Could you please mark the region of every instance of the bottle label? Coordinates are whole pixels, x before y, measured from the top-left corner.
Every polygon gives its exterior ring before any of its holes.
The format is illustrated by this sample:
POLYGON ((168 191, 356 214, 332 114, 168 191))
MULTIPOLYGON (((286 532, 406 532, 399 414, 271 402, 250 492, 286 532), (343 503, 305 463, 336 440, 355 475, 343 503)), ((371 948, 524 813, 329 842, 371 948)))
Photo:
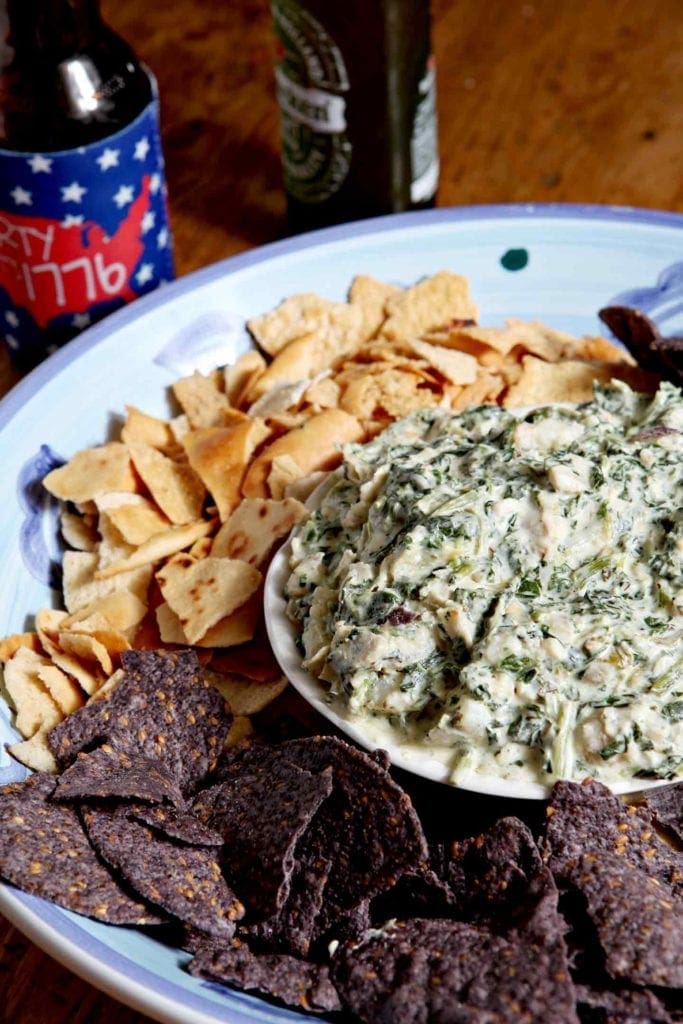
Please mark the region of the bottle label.
POLYGON ((43 153, 20 153, 0 149, 0 326, 8 346, 28 361, 37 361, 91 323, 173 277, 171 241, 167 215, 164 170, 159 133, 158 102, 155 98, 131 124, 105 139, 75 150, 43 153))
POLYGON ((345 93, 349 90, 348 75, 341 52, 323 26, 294 0, 273 0, 272 7, 275 29, 281 45, 280 58, 276 72, 276 83, 281 121, 284 184, 287 192, 296 199, 309 203, 323 202, 336 193, 347 177, 351 163, 352 146, 347 134, 345 93))
POLYGON ((418 86, 418 97, 411 141, 411 162, 412 166, 411 201, 417 203, 429 200, 435 195, 438 186, 439 170, 436 101, 436 74, 434 57, 430 56, 426 66, 425 73, 418 86))

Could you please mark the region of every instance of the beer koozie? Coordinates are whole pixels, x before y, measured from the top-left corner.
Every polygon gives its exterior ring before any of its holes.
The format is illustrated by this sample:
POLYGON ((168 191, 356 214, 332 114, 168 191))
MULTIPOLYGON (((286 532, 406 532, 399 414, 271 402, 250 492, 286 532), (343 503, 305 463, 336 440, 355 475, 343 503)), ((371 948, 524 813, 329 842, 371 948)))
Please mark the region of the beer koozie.
POLYGON ((0 331, 20 362, 33 364, 102 316, 173 278, 173 261, 167 210, 163 158, 160 142, 158 100, 154 99, 130 124, 105 139, 76 149, 44 153, 16 152, 0 149, 0 331))

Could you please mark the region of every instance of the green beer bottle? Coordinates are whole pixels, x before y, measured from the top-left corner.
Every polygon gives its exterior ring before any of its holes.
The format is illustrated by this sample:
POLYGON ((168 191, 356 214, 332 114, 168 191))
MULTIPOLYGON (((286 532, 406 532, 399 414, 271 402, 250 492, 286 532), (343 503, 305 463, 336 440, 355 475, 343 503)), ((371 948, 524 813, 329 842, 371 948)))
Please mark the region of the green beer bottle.
POLYGON ((436 119, 435 64, 431 53, 429 0, 346 0, 338 3, 327 0, 272 0, 273 19, 279 44, 276 83, 281 119, 283 172, 290 230, 300 231, 364 217, 434 206, 439 170, 436 119))

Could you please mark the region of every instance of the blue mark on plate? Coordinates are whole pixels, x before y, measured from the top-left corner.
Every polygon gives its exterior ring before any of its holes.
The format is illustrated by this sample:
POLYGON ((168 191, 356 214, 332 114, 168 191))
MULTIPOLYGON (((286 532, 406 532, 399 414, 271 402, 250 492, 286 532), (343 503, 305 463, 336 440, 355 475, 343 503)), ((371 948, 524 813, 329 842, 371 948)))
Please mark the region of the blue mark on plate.
POLYGON ((527 249, 523 248, 510 248, 500 258, 500 262, 504 269, 514 272, 525 268, 529 261, 529 254, 527 249))
POLYGON ((621 292, 609 300, 605 305, 620 305, 635 308, 648 315, 660 326, 683 315, 683 260, 670 265, 660 273, 654 286, 635 288, 621 292))
POLYGON ((58 521, 59 502, 43 488, 42 481, 46 474, 64 464, 65 460, 54 452, 48 445, 41 445, 38 453, 26 461, 20 471, 17 482, 18 499, 24 515, 20 530, 20 549, 25 566, 33 577, 53 590, 59 590, 61 581, 60 548, 58 521))

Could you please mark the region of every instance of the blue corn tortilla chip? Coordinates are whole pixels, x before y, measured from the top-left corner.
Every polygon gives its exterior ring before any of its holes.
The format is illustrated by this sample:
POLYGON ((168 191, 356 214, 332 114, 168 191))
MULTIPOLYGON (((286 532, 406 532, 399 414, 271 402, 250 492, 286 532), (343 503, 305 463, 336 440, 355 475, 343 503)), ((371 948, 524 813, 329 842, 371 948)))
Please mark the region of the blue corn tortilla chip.
POLYGON ((188 968, 193 975, 248 991, 255 991, 295 1008, 317 1013, 335 1011, 341 1009, 339 998, 329 976, 329 969, 324 965, 310 963, 285 955, 252 953, 244 943, 236 942, 232 945, 219 947, 212 943, 196 948, 195 955, 188 968))
POLYGON ((546 824, 542 847, 544 859, 560 883, 570 866, 585 854, 593 854, 600 858, 604 856, 614 856, 672 887, 679 893, 683 892, 683 853, 674 849, 659 838, 655 830, 652 811, 647 807, 624 803, 601 783, 592 780, 582 783, 560 782, 555 784, 546 813, 546 824))
POLYGON ((683 386, 683 337, 663 337, 655 323, 638 309, 620 306, 610 306, 599 310, 598 314, 600 318, 626 347, 642 368, 666 378, 679 386, 683 386))
POLYGON ((582 984, 576 986, 577 1004, 582 1021, 585 1017, 593 1024, 672 1024, 672 1018, 660 1000, 649 989, 606 989, 582 984))
POLYGON ((318 944, 318 948, 333 942, 347 942, 355 939, 371 925, 371 901, 368 897, 360 901, 353 906, 344 910, 336 908, 332 911, 329 904, 323 903, 320 913, 316 921, 316 925, 313 936, 313 942, 318 944))
POLYGON ((683 845, 683 783, 678 783, 673 785, 652 790, 647 793, 646 805, 653 814, 656 822, 674 836, 681 845, 683 845))
POLYGON ((131 809, 124 805, 114 808, 84 804, 81 813, 90 840, 102 859, 119 873, 133 889, 151 903, 183 922, 218 938, 229 939, 235 934, 235 921, 243 915, 244 907, 224 880, 214 850, 174 842, 131 818, 131 809))
POLYGON ((528 827, 516 817, 506 817, 501 819, 479 836, 451 843, 448 848, 444 866, 445 878, 453 895, 453 915, 471 921, 486 921, 495 931, 505 931, 533 908, 550 883, 547 869, 543 864, 540 852, 528 827))
POLYGON ((106 699, 92 701, 66 718, 48 734, 49 744, 60 766, 65 769, 79 754, 105 742, 112 747, 159 762, 185 794, 192 793, 203 778, 214 768, 233 718, 219 692, 204 680, 196 654, 191 651, 143 651, 124 651, 121 656, 124 678, 106 699))
POLYGON ((226 875, 253 912, 264 917, 276 914, 287 900, 296 863, 295 854, 296 846, 321 804, 332 791, 332 774, 329 769, 316 774, 301 769, 283 757, 273 759, 266 770, 246 768, 235 772, 223 782, 200 793, 193 806, 193 813, 207 826, 221 834, 224 844, 220 858, 226 875))
POLYGON ((383 928, 368 930, 357 942, 346 944, 332 956, 331 977, 344 1003, 366 1024, 386 1021, 395 1024, 425 1024, 446 1021, 465 1021, 474 1024, 577 1024, 574 989, 561 935, 548 933, 544 928, 522 938, 517 932, 506 938, 495 934, 485 927, 453 920, 417 919, 387 923, 383 928))
POLYGON ((440 878, 432 868, 426 867, 417 872, 404 874, 393 888, 375 898, 372 902, 373 917, 380 921, 396 918, 419 917, 423 918, 460 916, 455 912, 456 901, 450 886, 440 878))
POLYGON ((598 942, 604 954, 606 971, 611 977, 639 985, 650 985, 671 988, 683 988, 683 903, 668 885, 622 857, 605 853, 584 855, 564 868, 564 881, 581 893, 586 903, 587 912, 596 929, 598 942))
POLYGON ((377 751, 371 756, 335 736, 315 736, 309 738, 289 741, 272 748, 248 748, 238 752, 220 767, 221 777, 228 777, 258 763, 260 771, 267 771, 269 765, 282 758, 307 771, 318 772, 331 767, 334 781, 333 791, 317 815, 312 827, 317 831, 320 853, 332 862, 317 930, 321 938, 341 919, 365 901, 392 887, 403 874, 416 871, 427 862, 428 849, 421 825, 409 797, 391 778, 386 769, 386 761, 377 751))
POLYGON ((131 799, 157 804, 167 802, 181 807, 184 802, 178 785, 165 769, 162 763, 139 755, 136 751, 123 749, 105 744, 87 753, 79 753, 73 764, 58 777, 54 796, 55 800, 120 799, 131 799))
POLYGON ((129 810, 129 817, 138 822, 147 825, 164 836, 183 844, 193 846, 221 847, 223 843, 222 836, 202 823, 196 816, 189 812, 166 806, 139 806, 129 810))
POLYGON ((316 922, 321 910, 324 894, 332 863, 319 849, 317 843, 310 843, 310 831, 301 838, 296 848, 296 863, 291 878, 288 895, 283 906, 269 917, 244 927, 244 934, 251 945, 271 951, 282 952, 304 957, 308 955, 315 930, 316 922))
POLYGON ((386 761, 376 752, 370 755, 335 737, 316 736, 307 741, 295 740, 282 745, 283 755, 306 770, 320 770, 328 765, 333 770, 334 788, 316 823, 326 840, 333 867, 326 889, 326 902, 342 911, 350 911, 391 886, 406 872, 417 870, 427 862, 428 850, 422 827, 408 795, 395 783, 386 770, 386 761))
POLYGON ((100 860, 88 840, 76 810, 70 806, 51 802, 57 781, 53 776, 36 773, 21 783, 0 788, 0 876, 25 891, 40 896, 77 913, 113 924, 128 925, 162 924, 166 919, 157 913, 145 902, 129 894, 100 860))

